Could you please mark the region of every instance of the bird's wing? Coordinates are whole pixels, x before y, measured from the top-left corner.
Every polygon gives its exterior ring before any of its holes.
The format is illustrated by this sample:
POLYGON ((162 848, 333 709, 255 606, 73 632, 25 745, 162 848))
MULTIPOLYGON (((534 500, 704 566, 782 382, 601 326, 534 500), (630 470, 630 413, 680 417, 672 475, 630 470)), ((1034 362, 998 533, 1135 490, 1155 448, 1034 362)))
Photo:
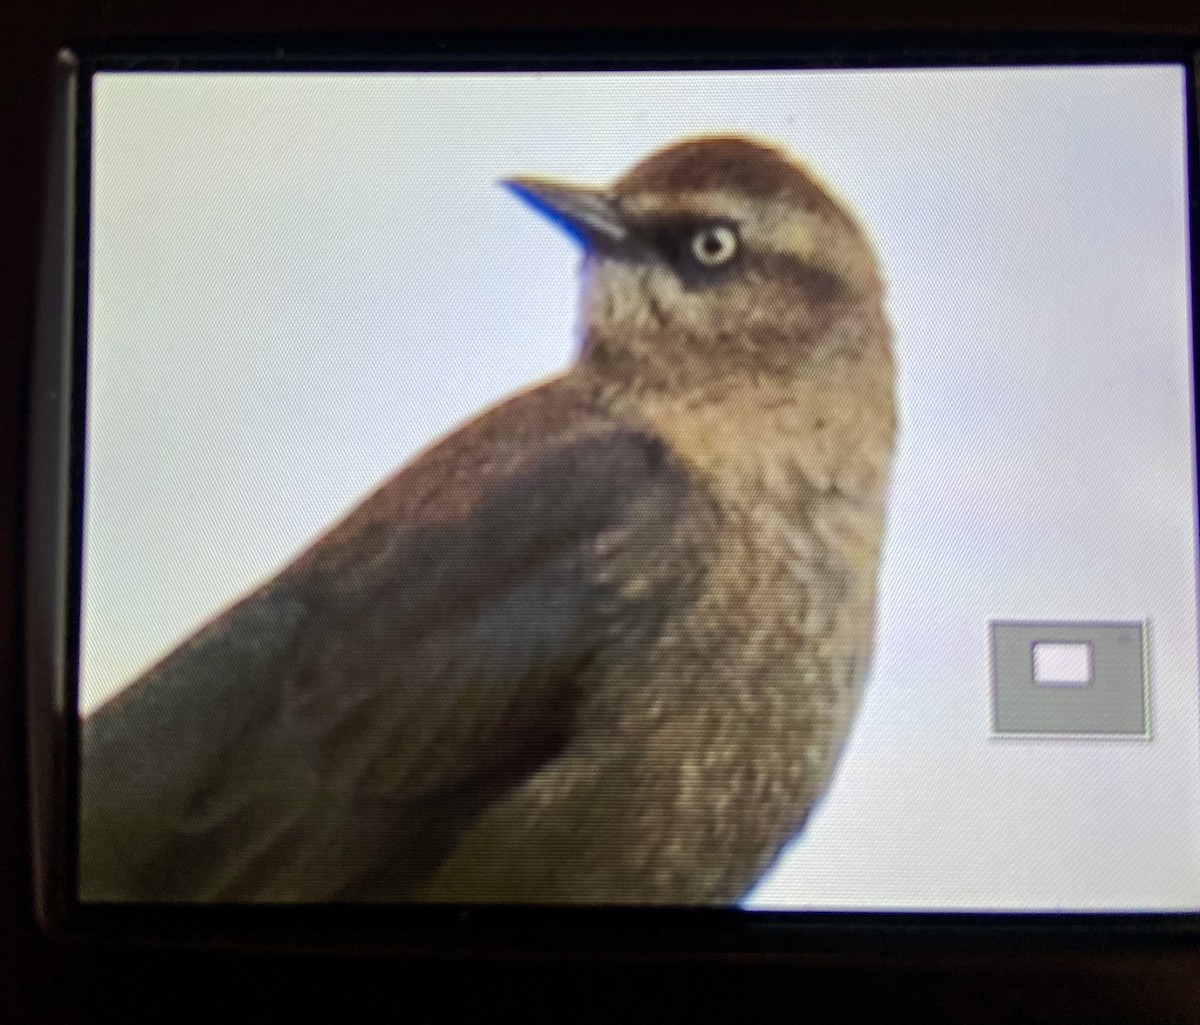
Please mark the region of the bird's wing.
POLYGON ((628 630, 649 630, 668 593, 690 586, 688 560, 656 559, 669 542, 693 485, 660 441, 586 406, 553 383, 493 409, 402 470, 273 580, 220 616, 82 725, 80 890, 90 900, 317 900, 345 897, 383 868, 394 881, 396 859, 409 859, 414 885, 451 846, 458 830, 496 795, 550 758, 567 737, 577 688, 610 639, 628 630))

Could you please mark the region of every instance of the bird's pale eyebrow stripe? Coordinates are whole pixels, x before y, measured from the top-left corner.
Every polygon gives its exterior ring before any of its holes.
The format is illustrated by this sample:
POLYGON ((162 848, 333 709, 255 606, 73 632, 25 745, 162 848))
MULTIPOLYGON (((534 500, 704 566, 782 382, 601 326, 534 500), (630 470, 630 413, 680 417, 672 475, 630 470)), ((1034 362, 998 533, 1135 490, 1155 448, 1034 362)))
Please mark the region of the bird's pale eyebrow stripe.
POLYGON ((759 203, 726 191, 714 190, 706 193, 691 193, 686 195, 642 197, 641 202, 627 209, 627 216, 638 225, 638 233, 645 237, 664 239, 673 235, 684 240, 690 232, 709 225, 726 223, 737 228, 747 246, 805 258, 820 247, 820 237, 833 221, 844 223, 857 235, 859 228, 833 205, 828 210, 812 211, 797 216, 796 211, 772 202, 766 209, 759 203))
MULTIPOLYGON (((847 297, 848 285, 843 276, 814 262, 807 254, 807 248, 795 249, 758 244, 743 237, 743 251, 740 260, 732 261, 728 269, 735 274, 739 265, 745 270, 776 281, 783 281, 800 290, 811 303, 835 303, 847 297)), ((687 264, 680 262, 687 238, 692 231, 707 224, 720 223, 738 225, 735 219, 698 215, 693 209, 674 215, 659 213, 643 221, 641 232, 657 250, 670 258, 680 267, 686 269, 687 264)), ((702 280, 709 280, 707 273, 702 280)))

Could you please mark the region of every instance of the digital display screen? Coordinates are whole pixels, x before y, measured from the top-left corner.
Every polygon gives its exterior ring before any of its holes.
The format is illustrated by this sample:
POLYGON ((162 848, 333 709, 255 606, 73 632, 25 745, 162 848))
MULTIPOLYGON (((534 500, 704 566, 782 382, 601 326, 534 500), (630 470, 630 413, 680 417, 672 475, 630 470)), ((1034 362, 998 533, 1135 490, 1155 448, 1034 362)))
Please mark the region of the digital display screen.
POLYGON ((1200 910, 1200 669, 1197 656, 1196 498, 1185 73, 1181 64, 860 70, 314 73, 97 73, 93 78, 79 687, 79 899, 85 903, 478 903, 999 912, 1200 910))

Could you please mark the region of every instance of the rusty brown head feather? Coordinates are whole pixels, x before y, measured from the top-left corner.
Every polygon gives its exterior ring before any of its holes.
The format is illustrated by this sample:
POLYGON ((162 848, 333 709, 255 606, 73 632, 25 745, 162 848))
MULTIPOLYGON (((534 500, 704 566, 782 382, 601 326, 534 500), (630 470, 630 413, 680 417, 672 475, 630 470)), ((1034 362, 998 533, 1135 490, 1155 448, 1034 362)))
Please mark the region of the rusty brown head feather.
POLYGON ((520 178, 508 184, 582 240, 585 252, 580 326, 585 358, 603 372, 643 384, 668 378, 676 389, 689 374, 699 386, 729 373, 807 373, 857 355, 853 334, 836 326, 848 317, 857 322, 881 308, 882 287, 872 248, 856 221, 809 170, 776 147, 738 137, 709 137, 680 142, 647 157, 607 189, 520 178))

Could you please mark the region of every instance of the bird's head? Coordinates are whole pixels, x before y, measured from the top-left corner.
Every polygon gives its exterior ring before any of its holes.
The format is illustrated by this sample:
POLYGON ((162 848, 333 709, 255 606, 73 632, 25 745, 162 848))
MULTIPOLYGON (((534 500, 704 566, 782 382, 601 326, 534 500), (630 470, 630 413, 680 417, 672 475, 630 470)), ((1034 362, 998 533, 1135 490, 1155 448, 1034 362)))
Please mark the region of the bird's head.
POLYGON ((872 248, 855 220, 804 167, 773 146, 738 137, 708 137, 678 143, 649 156, 608 188, 592 188, 537 179, 515 178, 505 184, 579 240, 584 250, 581 326, 584 363, 621 377, 703 380, 729 371, 795 373, 826 363, 835 355, 854 360, 856 345, 872 345, 881 332, 860 330, 864 320, 880 316, 882 288, 872 248))

